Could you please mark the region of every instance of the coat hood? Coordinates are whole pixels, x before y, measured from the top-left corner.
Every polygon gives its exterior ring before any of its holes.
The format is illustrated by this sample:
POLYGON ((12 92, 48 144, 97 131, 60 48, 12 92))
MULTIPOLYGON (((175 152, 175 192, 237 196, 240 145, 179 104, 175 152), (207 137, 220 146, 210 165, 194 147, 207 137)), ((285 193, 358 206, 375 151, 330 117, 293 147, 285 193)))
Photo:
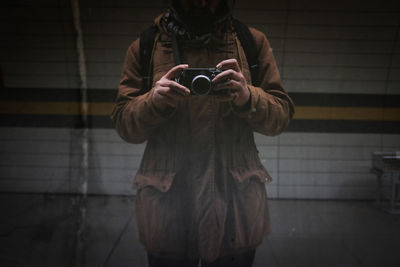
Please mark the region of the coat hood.
POLYGON ((231 10, 226 1, 222 1, 216 12, 212 17, 202 18, 196 21, 180 11, 178 6, 177 10, 173 5, 155 19, 154 23, 159 28, 160 32, 169 35, 174 35, 181 41, 197 46, 203 46, 208 44, 213 39, 217 39, 227 32, 232 32, 233 29, 231 19, 231 10))

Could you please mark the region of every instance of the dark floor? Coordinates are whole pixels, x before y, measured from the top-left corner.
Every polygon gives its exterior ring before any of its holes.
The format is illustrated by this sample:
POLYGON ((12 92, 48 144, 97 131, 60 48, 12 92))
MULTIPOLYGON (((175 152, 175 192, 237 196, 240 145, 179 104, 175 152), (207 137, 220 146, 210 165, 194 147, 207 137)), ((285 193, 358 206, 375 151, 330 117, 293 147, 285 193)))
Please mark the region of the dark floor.
MULTIPOLYGON (((110 197, 92 196, 87 198, 86 205, 81 205, 82 201, 78 197, 61 195, 9 194, 1 194, 0 199, 1 212, 0 253, 0 266, 121 266, 146 266, 146 254, 138 240, 133 210, 134 197, 110 197)), ((259 248, 257 252, 254 266, 289 267, 351 266, 380 267, 387 266, 396 267, 400 266, 400 216, 391 215, 380 210, 371 202, 347 201, 316 201, 270 200, 270 209, 273 231, 259 248)))

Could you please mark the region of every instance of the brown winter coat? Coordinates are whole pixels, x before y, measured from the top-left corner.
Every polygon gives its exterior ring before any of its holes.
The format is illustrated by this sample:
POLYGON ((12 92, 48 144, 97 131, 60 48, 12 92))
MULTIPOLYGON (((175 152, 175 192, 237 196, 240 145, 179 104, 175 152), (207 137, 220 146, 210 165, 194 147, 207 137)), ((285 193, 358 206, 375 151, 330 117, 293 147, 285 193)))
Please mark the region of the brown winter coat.
MULTIPOLYGON (((142 78, 140 74, 141 68, 139 64, 139 40, 133 42, 127 52, 115 107, 111 115, 118 133, 126 142, 137 143, 147 142, 141 164, 134 181, 134 187, 137 191, 136 214, 140 240, 149 252, 178 257, 200 257, 206 260, 213 260, 219 256, 254 248, 262 242, 263 238, 270 230, 265 184, 272 180, 260 161, 253 135, 254 131, 266 135, 276 135, 282 132, 290 121, 294 110, 293 104, 283 88, 272 50, 264 34, 250 27, 255 40, 259 55, 260 72, 259 77, 260 87, 253 86, 244 52, 234 33, 218 33, 207 47, 196 48, 181 44, 182 63, 187 63, 191 67, 215 67, 217 63, 227 58, 237 59, 248 82, 251 95, 251 106, 249 110, 238 111, 228 102, 223 103, 217 102, 213 96, 191 96, 167 113, 162 113, 154 108, 152 101, 153 89, 147 92, 141 89, 142 78)), ((160 26, 161 34, 157 39, 153 60, 153 83, 161 78, 174 65, 172 48, 169 37, 160 26)), ((155 21, 159 26, 160 17, 155 21)))

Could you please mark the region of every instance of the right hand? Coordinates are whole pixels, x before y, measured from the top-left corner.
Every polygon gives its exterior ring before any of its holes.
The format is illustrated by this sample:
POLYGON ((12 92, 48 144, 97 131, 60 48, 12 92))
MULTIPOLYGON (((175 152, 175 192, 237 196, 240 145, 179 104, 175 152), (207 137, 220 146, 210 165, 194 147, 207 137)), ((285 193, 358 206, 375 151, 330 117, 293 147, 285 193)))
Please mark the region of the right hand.
POLYGON ((173 80, 182 70, 188 68, 188 64, 182 64, 176 66, 171 69, 159 80, 155 83, 154 92, 152 96, 152 100, 157 109, 163 110, 169 107, 176 107, 178 101, 182 100, 189 96, 190 90, 184 86, 178 83, 173 80))

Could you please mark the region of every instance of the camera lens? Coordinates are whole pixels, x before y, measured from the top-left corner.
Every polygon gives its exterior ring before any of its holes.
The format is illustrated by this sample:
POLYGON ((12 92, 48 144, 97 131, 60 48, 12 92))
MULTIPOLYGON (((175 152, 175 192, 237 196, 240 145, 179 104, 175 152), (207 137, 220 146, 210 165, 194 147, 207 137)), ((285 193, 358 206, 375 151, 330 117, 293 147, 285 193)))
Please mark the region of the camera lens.
POLYGON ((207 76, 203 75, 198 75, 192 79, 191 88, 194 94, 199 95, 204 95, 208 94, 211 88, 211 82, 209 78, 207 76))

